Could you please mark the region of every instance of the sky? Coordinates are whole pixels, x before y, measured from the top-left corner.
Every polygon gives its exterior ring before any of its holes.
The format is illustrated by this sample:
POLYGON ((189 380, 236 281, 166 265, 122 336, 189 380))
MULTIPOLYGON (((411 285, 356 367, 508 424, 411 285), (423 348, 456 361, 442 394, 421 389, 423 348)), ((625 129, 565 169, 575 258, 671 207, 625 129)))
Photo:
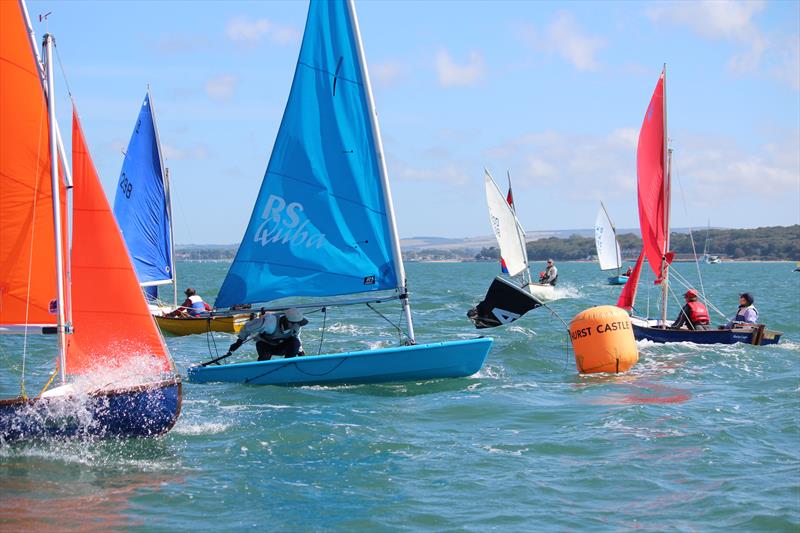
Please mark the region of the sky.
MULTIPOLYGON (((386 154, 400 236, 468 237, 491 234, 483 187, 483 169, 487 167, 504 190, 506 171, 510 171, 518 216, 528 232, 592 227, 601 199, 618 228, 638 228, 635 155, 639 129, 663 64, 667 64, 668 135, 674 151, 672 227, 751 227, 800 224, 800 1, 595 2, 360 1, 356 6, 386 154)), ((149 83, 152 92, 161 142, 172 185, 176 244, 232 244, 241 241, 267 164, 289 92, 304 27, 307 3, 278 1, 108 2, 29 0, 28 6, 38 39, 47 30, 54 34, 62 67, 56 76, 57 110, 64 137, 69 139, 70 110, 67 87, 75 100, 94 161, 112 203, 126 147, 149 83), (45 24, 37 16, 50 12, 45 24)))

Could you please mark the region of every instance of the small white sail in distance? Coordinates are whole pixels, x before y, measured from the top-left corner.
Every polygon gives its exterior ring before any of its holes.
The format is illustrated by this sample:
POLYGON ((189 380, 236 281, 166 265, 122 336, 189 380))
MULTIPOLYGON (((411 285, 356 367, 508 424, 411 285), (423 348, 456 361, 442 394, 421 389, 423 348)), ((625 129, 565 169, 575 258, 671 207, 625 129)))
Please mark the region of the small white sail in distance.
POLYGON ((598 211, 595 224, 595 237, 598 260, 601 270, 619 269, 621 266, 621 255, 619 245, 617 241, 615 229, 602 203, 598 211))
POLYGON ((511 277, 527 271, 528 267, 527 254, 525 244, 525 234, 505 196, 500 190, 487 170, 485 170, 485 188, 491 224, 500 248, 501 256, 511 277))

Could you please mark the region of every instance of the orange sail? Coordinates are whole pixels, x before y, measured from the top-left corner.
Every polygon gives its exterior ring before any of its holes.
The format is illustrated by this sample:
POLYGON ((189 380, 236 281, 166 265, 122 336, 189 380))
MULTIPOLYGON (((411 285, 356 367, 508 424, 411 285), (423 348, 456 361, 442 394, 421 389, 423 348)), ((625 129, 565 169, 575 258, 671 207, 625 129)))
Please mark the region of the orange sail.
POLYGON ((165 345, 146 304, 124 242, 104 193, 89 153, 76 111, 73 108, 72 149, 74 190, 73 197, 72 298, 72 308, 75 331, 69 340, 66 369, 69 374, 83 374, 102 368, 129 370, 133 373, 173 371, 172 364, 165 345))
POLYGON ((665 265, 671 261, 671 255, 667 255, 667 245, 669 232, 668 209, 669 200, 668 177, 665 172, 665 127, 664 98, 665 72, 662 72, 653 94, 641 127, 637 149, 638 198, 640 225, 645 255, 657 279, 655 283, 660 283, 665 274, 665 265))
MULTIPOLYGON (((53 213, 48 131, 48 111, 35 57, 28 37, 20 4, 15 1, 0 1, 0 325, 54 324, 58 321, 54 309, 57 295, 53 213)), ((61 212, 66 214, 64 193, 61 197, 61 212)))

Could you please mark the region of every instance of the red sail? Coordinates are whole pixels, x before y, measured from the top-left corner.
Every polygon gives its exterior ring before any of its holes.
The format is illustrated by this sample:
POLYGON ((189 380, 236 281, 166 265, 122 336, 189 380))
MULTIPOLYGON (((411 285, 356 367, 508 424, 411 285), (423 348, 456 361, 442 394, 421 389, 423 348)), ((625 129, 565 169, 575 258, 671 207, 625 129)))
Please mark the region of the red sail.
POLYGON ((618 299, 617 306, 629 311, 631 311, 634 305, 637 291, 638 283, 640 277, 642 264, 644 258, 645 252, 643 249, 638 258, 634 268, 625 285, 618 299))
POLYGON ((665 73, 662 72, 648 107, 640 132, 637 151, 638 201, 640 225, 645 255, 659 283, 663 276, 661 259, 665 256, 668 227, 667 213, 668 197, 665 188, 665 137, 664 95, 665 73))
POLYGON ((124 242, 106 198, 87 148, 77 115, 73 108, 73 130, 72 149, 74 189, 72 267, 72 304, 75 333, 70 336, 67 357, 67 371, 71 374, 84 374, 95 369, 124 369, 129 374, 155 374, 172 370, 172 363, 160 334, 146 304, 124 242))
MULTIPOLYGON (((55 247, 51 178, 48 110, 35 58, 27 33, 20 4, 15 1, 0 1, 0 217, 0 325, 55 324, 58 317, 53 311, 57 297, 55 247)), ((63 225, 66 212, 62 185, 61 206, 63 225)))

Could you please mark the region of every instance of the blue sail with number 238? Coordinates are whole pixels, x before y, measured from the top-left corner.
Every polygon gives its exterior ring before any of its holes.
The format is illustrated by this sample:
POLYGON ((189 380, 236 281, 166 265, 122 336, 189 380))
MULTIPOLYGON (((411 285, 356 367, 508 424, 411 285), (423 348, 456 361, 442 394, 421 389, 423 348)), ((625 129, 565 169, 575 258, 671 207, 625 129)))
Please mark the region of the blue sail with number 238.
POLYGON ((126 152, 115 195, 114 213, 123 235, 140 283, 144 285, 156 285, 173 281, 170 225, 162 163, 149 93, 144 100, 126 152))
POLYGON ((392 250, 390 228, 364 81, 360 68, 358 44, 345 2, 312 1, 291 91, 269 163, 244 237, 216 301, 216 307, 228 307, 235 304, 265 302, 288 296, 329 296, 398 288, 398 282, 392 250))

